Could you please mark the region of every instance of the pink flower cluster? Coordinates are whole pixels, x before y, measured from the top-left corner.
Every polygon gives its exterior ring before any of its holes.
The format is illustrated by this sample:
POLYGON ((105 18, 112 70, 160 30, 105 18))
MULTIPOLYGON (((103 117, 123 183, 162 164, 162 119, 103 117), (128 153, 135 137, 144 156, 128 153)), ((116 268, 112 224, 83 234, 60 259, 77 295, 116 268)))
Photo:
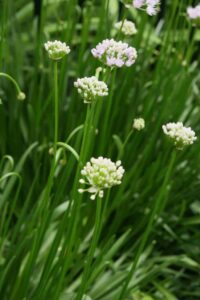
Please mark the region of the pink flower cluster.
POLYGON ((147 13, 147 14, 151 16, 156 15, 159 10, 160 2, 160 0, 133 0, 133 6, 138 9, 145 8, 147 13))
POLYGON ((131 47, 126 43, 124 43, 120 41, 116 41, 113 39, 107 39, 105 40, 104 40, 91 50, 93 56, 98 59, 105 64, 110 67, 120 67, 125 66, 129 67, 133 64, 134 64, 137 57, 137 52, 135 48, 131 47))
POLYGON ((200 4, 199 4, 195 7, 188 7, 187 9, 187 13, 190 19, 194 20, 199 19, 200 19, 200 4))

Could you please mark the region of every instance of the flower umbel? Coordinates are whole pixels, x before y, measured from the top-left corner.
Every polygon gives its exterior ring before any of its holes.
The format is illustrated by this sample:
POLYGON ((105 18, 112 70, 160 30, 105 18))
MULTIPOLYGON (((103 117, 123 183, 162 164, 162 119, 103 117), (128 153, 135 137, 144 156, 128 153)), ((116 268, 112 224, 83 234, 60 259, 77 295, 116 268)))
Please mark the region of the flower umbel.
POLYGON ((133 35, 137 33, 137 30, 134 23, 125 19, 124 21, 120 21, 115 24, 115 28, 118 30, 122 30, 121 31, 124 35, 129 36, 133 35))
POLYGON ((125 66, 129 67, 133 64, 134 64, 137 57, 137 52, 135 48, 131 47, 126 43, 124 43, 121 41, 116 41, 113 39, 108 39, 104 40, 95 47, 97 48, 93 48, 91 51, 94 57, 98 59, 105 64, 110 67, 120 67, 125 66))
POLYGON ((104 189, 108 189, 116 185, 120 185, 124 173, 124 169, 121 165, 121 161, 118 161, 115 163, 110 160, 111 159, 100 157, 96 158, 92 158, 89 162, 88 161, 82 170, 81 173, 84 178, 79 181, 82 184, 89 185, 89 188, 85 189, 78 189, 79 193, 82 193, 86 191, 92 194, 90 197, 93 201, 98 195, 101 199, 104 195, 104 189))
POLYGON ((54 40, 56 41, 49 41, 44 44, 44 46, 46 50, 48 53, 50 59, 55 60, 59 60, 63 58, 66 55, 70 53, 70 49, 69 46, 66 45, 66 43, 60 41, 54 40))
POLYGON ((178 122, 176 123, 169 123, 165 125, 162 126, 163 131, 169 138, 173 143, 175 147, 179 150, 183 150, 185 146, 187 146, 192 144, 195 142, 197 138, 194 131, 189 127, 184 127, 182 122, 178 122))
POLYGON ((132 5, 133 3, 133 5, 136 9, 140 9, 144 8, 146 10, 147 14, 151 16, 155 15, 159 12, 160 4, 160 0, 133 0, 132 5))
POLYGON ((136 8, 141 8, 144 4, 145 6, 145 0, 134 0, 133 2, 133 6, 136 8))
POLYGON ((142 118, 135 118, 133 121, 133 128, 139 131, 143 129, 144 129, 145 125, 145 120, 142 118))
POLYGON ((187 8, 187 12, 188 16, 191 20, 196 20, 194 21, 199 20, 200 20, 200 4, 196 5, 198 6, 192 7, 191 6, 187 8))
POLYGON ((108 95, 108 88, 105 82, 101 81, 100 81, 94 76, 90 77, 78 78, 76 82, 74 82, 74 86, 77 88, 78 92, 84 100, 84 103, 90 103, 94 101, 99 97, 104 97, 108 95))

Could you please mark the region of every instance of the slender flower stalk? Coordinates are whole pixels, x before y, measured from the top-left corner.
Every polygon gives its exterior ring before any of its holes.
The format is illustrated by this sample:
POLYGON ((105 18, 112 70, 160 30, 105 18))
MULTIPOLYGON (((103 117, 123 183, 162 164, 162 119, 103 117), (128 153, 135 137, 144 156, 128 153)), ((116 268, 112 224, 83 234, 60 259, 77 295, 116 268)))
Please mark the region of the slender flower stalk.
POLYGON ((17 99, 21 101, 25 100, 26 96, 25 93, 22 92, 18 84, 14 78, 8 74, 6 73, 2 73, 1 71, 0 76, 0 77, 4 77, 11 81, 14 85, 17 91, 17 99))
POLYGON ((156 216, 158 217, 158 216, 160 212, 159 208, 163 207, 163 201, 166 201, 165 195, 166 191, 166 188, 169 182, 173 169, 176 158, 176 150, 174 150, 171 156, 171 159, 169 164, 167 170, 162 186, 157 197, 154 202, 150 217, 140 243, 130 270, 124 283, 119 297, 117 300, 124 300, 125 297, 127 292, 128 286, 131 280, 138 265, 139 260, 141 255, 144 250, 147 241, 152 230, 154 221, 156 216))
POLYGON ((94 257, 95 250, 97 246, 100 234, 101 229, 102 217, 102 213, 101 215, 102 209, 102 199, 98 197, 97 196, 96 203, 96 213, 94 229, 94 233, 93 233, 91 245, 88 252, 85 264, 84 272, 83 272, 81 285, 79 289, 77 297, 76 296, 75 300, 82 300, 82 298, 84 294, 87 289, 88 285, 88 277, 89 279, 91 265, 94 257))
POLYGON ((118 32, 116 36, 116 40, 120 40, 123 36, 123 32, 122 31, 126 20, 127 14, 128 13, 127 10, 128 9, 122 8, 123 12, 122 13, 121 25, 119 29, 118 28, 118 32))
POLYGON ((60 289, 62 285, 65 275, 69 267, 70 262, 74 254, 73 251, 74 244, 76 241, 76 236, 77 228, 79 220, 82 195, 78 191, 79 180, 80 176, 81 170, 86 160, 87 155, 89 148, 90 140, 89 138, 93 122, 94 112, 94 102, 90 103, 92 104, 87 104, 87 108, 86 117, 84 124, 84 128, 79 160, 72 189, 70 208, 71 206, 70 217, 68 227, 66 234, 66 238, 62 249, 63 249, 60 255, 60 259, 63 259, 63 265, 60 276, 59 282, 56 287, 54 297, 57 300, 59 297, 60 289))
POLYGON ((135 118, 133 121, 132 129, 129 132, 125 139, 124 143, 122 145, 121 151, 119 151, 118 158, 119 159, 121 159, 124 153, 124 150, 126 146, 131 138, 134 132, 134 130, 140 131, 144 129, 145 127, 145 120, 142 118, 135 118))
MULTIPOLYGON (((54 159, 56 155, 56 154, 58 138, 58 133, 59 115, 59 111, 58 92, 58 64, 57 62, 63 58, 65 56, 70 53, 70 49, 68 45, 66 45, 66 43, 60 41, 54 40, 56 41, 49 41, 44 44, 44 47, 47 52, 50 59, 54 61, 54 159)), ((55 163, 55 158, 54 161, 55 163)))
POLYGON ((125 147, 129 141, 131 137, 133 134, 133 130, 131 130, 128 134, 123 144, 123 148, 125 148, 125 147))
POLYGON ((57 147, 58 137, 58 133, 59 115, 59 110, 58 93, 58 64, 56 60, 54 63, 54 156, 55 158, 57 147))

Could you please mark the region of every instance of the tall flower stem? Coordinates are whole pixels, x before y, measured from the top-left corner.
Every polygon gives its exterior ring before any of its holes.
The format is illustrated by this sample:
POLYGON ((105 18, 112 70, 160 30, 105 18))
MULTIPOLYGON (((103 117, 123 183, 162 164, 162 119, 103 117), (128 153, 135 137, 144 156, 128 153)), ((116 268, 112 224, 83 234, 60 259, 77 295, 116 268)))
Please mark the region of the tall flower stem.
POLYGON ((83 272, 81 285, 76 298, 74 299, 77 300, 82 300, 84 293, 87 289, 88 285, 88 278, 90 274, 90 270, 91 266, 95 251, 98 241, 100 235, 101 223, 102 215, 101 217, 102 205, 102 199, 98 198, 96 200, 97 204, 96 208, 96 212, 94 232, 92 239, 92 240, 87 256, 84 270, 83 272))
POLYGON ((83 136, 80 153, 79 159, 79 163, 76 171, 75 178, 72 190, 70 207, 71 207, 70 217, 68 226, 68 230, 66 234, 66 238, 64 243, 62 252, 60 257, 61 261, 63 258, 63 263, 61 272, 59 276, 59 281, 56 287, 53 299, 58 300, 60 291, 66 273, 69 267, 70 262, 72 258, 73 252, 73 248, 76 237, 77 225, 78 225, 80 209, 82 195, 78 193, 78 187, 81 169, 86 159, 87 153, 89 147, 89 143, 88 136, 89 136, 93 120, 94 110, 94 106, 87 105, 87 108, 86 119, 85 119, 83 136), (67 251, 67 256, 66 254, 67 251))
POLYGON ((105 144, 105 142, 110 132, 110 129, 108 125, 111 112, 113 99, 114 89, 115 86, 116 72, 118 70, 114 69, 113 71, 111 83, 110 92, 108 97, 108 101, 105 113, 104 119, 103 126, 100 139, 100 146, 99 151, 101 155, 104 150, 105 144))
POLYGON ((47 183, 47 185, 45 193, 44 202, 44 206, 45 208, 48 201, 51 190, 52 187, 54 174, 57 162, 57 151, 58 133, 58 122, 59 118, 58 109, 58 69, 58 64, 55 60, 54 65, 54 137, 53 148, 54 158, 52 163, 51 166, 50 174, 47 183))
MULTIPOLYGON (((56 157, 57 144, 58 140, 58 130, 59 112, 58 95, 58 64, 55 60, 54 65, 54 157, 56 157)), ((55 158, 54 161, 55 163, 55 158)))
POLYGON ((176 150, 174 150, 172 154, 171 158, 165 177, 161 188, 157 198, 155 201, 146 229, 142 237, 142 239, 139 245, 138 251, 136 253, 135 259, 129 272, 118 299, 116 300, 123 300, 126 295, 127 289, 130 282, 137 267, 139 259, 145 247, 148 238, 151 232, 153 225, 155 217, 160 212, 160 208, 164 206, 162 202, 165 197, 166 189, 168 183, 173 169, 174 163, 176 159, 176 150))
POLYGON ((123 36, 122 31, 125 21, 125 20, 127 16, 127 12, 128 10, 123 7, 124 8, 123 11, 122 18, 122 22, 117 35, 116 39, 118 40, 119 38, 119 41, 122 37, 123 36))

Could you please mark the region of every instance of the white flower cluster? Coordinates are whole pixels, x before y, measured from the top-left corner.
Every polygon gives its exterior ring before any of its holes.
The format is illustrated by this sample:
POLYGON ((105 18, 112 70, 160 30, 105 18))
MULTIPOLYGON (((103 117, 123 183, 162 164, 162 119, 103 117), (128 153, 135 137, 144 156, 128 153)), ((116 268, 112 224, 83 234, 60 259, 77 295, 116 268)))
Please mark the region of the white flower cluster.
POLYGON ((145 8, 148 15, 152 16, 157 14, 159 10, 160 4, 160 0, 133 0, 133 3, 132 3, 134 7, 138 9, 145 8))
POLYGON ((124 21, 120 21, 115 24, 115 28, 118 30, 122 30, 121 31, 124 35, 129 36, 133 35, 137 33, 137 31, 136 27, 134 23, 125 19, 124 21))
POLYGON ((133 128, 139 131, 143 129, 144 129, 145 125, 145 120, 142 118, 135 118, 133 121, 133 128))
POLYGON ((197 138, 194 131, 189 127, 184 127, 182 122, 179 122, 175 123, 169 123, 165 125, 162 126, 163 131, 170 139, 178 150, 181 150, 186 146, 193 144, 196 140, 197 138))
POLYGON ((63 58, 66 55, 70 53, 70 49, 69 46, 65 45, 67 44, 60 41, 54 40, 56 41, 49 41, 44 44, 44 46, 47 52, 48 52, 49 58, 55 60, 59 60, 63 58))
POLYGON ((121 165, 121 161, 118 161, 115 163, 110 160, 111 159, 100 157, 96 158, 91 158, 91 160, 90 161, 86 163, 85 167, 82 169, 81 173, 83 177, 85 178, 78 181, 82 184, 89 185, 89 188, 85 189, 78 189, 79 193, 82 193, 86 191, 92 194, 90 198, 93 200, 98 196, 101 198, 104 196, 104 189, 108 189, 112 187, 113 186, 121 184, 122 176, 123 178, 124 171, 123 167, 121 165))
POLYGON ((99 59, 102 62, 108 66, 113 67, 120 67, 125 66, 129 67, 133 64, 134 64, 137 57, 137 52, 135 48, 131 47, 126 43, 124 43, 121 41, 116 41, 113 39, 107 39, 105 40, 104 40, 95 47, 97 48, 93 48, 91 51, 94 57, 99 59))
POLYGON ((99 97, 103 97, 108 95, 108 88, 105 82, 101 81, 100 81, 94 76, 90 77, 78 78, 76 82, 74 82, 74 86, 77 88, 78 92, 84 100, 84 103, 90 103, 97 99, 99 97))
POLYGON ((195 20, 200 20, 200 4, 196 5, 198 6, 192 7, 188 7, 187 9, 187 13, 190 19, 195 20))

